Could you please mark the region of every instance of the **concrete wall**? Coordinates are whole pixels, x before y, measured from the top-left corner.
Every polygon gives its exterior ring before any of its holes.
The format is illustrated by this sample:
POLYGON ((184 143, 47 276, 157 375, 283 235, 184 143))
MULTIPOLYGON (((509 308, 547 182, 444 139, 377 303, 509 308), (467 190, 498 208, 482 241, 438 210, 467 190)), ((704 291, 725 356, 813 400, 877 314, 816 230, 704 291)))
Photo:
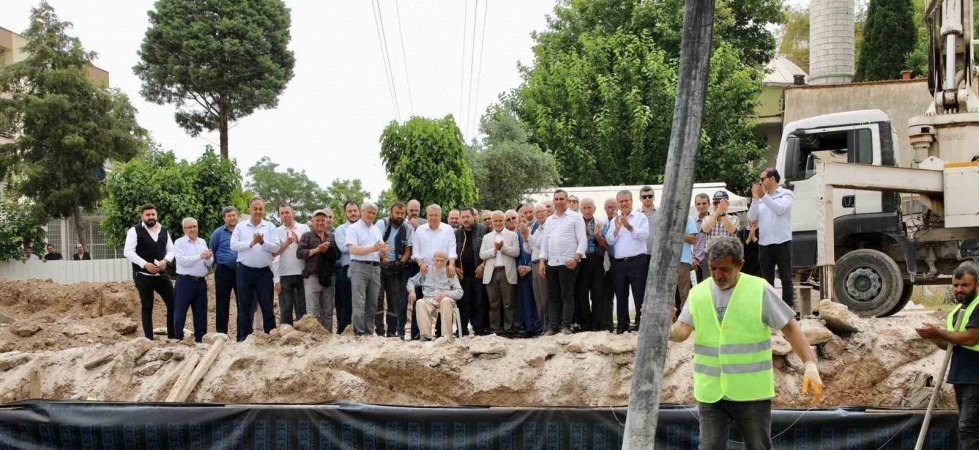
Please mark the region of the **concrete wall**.
POLYGON ((847 83, 852 81, 855 70, 855 25, 854 0, 812 0, 810 6, 810 58, 809 79, 811 84, 824 84, 847 83))
POLYGON ((884 111, 890 117, 899 141, 899 157, 902 165, 911 164, 912 151, 908 134, 908 122, 910 118, 924 114, 932 100, 925 79, 905 81, 901 80, 891 81, 818 86, 793 86, 785 90, 785 109, 783 117, 785 124, 802 119, 826 114, 858 110, 877 109, 884 111))

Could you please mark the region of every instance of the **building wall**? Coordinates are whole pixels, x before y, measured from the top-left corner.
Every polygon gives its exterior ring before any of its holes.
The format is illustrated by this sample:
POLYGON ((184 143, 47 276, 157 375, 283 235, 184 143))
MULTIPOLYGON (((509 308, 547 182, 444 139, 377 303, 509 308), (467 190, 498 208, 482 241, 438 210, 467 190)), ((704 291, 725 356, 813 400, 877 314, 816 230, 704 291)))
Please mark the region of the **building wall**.
POLYGON ((898 138, 898 154, 903 165, 911 164, 912 152, 908 132, 908 122, 910 118, 924 114, 931 103, 932 98, 927 86, 927 80, 896 80, 892 81, 816 86, 793 86, 785 90, 785 109, 783 117, 785 124, 798 120, 821 115, 841 112, 872 109, 883 110, 890 118, 898 138))

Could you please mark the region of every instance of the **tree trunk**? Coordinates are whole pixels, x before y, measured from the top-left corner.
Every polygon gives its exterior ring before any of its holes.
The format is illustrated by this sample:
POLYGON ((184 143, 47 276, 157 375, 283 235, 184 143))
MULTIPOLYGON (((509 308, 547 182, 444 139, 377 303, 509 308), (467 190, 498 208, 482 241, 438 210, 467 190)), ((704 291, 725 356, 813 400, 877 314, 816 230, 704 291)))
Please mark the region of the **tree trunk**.
MULTIPOLYGON (((72 207, 72 218, 74 222, 75 230, 78 238, 78 242, 82 243, 83 246, 87 248, 87 242, 85 242, 85 237, 83 232, 83 228, 81 222, 81 217, 80 208, 77 204, 72 207)), ((67 243, 72 245, 71 249, 74 251, 73 243, 67 243)))
POLYGON ((644 316, 640 326, 623 446, 627 450, 654 448, 663 373, 667 354, 668 337, 677 282, 678 266, 682 245, 702 128, 702 119, 706 98, 709 72, 715 0, 685 0, 682 46, 677 91, 664 184, 664 196, 655 230, 656 236, 665 236, 653 248, 643 307, 644 316))
POLYGON ((229 136, 228 138, 229 128, 228 124, 230 113, 224 103, 221 101, 220 106, 219 130, 220 138, 220 149, 221 155, 225 160, 229 159, 229 136))

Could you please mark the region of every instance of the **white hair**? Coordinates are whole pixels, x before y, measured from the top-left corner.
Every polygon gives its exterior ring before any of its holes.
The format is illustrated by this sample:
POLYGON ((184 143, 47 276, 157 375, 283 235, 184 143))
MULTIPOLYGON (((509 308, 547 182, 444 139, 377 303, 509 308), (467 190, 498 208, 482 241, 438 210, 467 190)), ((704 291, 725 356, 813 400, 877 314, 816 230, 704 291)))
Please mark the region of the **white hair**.
POLYGON ((494 218, 498 216, 505 219, 505 214, 501 211, 497 210, 492 212, 491 217, 494 218))
POLYGON ((431 211, 434 210, 438 212, 440 214, 442 214, 442 208, 437 204, 430 204, 426 209, 426 214, 431 211))
POLYGON ((181 222, 181 226, 183 227, 187 227, 189 222, 193 222, 197 225, 197 220, 191 217, 185 217, 181 222))
POLYGON ((379 211, 378 210, 377 206, 373 203, 369 201, 365 201, 361 207, 362 212, 364 210, 371 209, 375 211, 379 211))

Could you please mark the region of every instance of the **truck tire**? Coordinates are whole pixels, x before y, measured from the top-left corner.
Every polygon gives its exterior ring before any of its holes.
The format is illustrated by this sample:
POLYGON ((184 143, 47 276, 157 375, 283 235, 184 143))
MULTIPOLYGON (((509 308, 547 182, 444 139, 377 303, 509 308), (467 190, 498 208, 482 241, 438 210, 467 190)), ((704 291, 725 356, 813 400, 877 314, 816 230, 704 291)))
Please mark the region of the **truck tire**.
POLYGON ((893 309, 884 314, 877 317, 888 317, 893 315, 901 311, 909 302, 913 294, 913 290, 914 284, 905 280, 900 300, 893 309))
POLYGON ((834 289, 836 300, 845 305, 853 312, 863 317, 882 317, 893 310, 901 300, 904 289, 903 276, 896 262, 884 253, 870 249, 858 249, 845 254, 836 263, 834 289))

